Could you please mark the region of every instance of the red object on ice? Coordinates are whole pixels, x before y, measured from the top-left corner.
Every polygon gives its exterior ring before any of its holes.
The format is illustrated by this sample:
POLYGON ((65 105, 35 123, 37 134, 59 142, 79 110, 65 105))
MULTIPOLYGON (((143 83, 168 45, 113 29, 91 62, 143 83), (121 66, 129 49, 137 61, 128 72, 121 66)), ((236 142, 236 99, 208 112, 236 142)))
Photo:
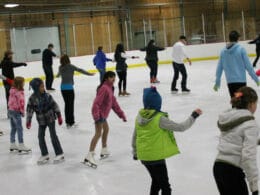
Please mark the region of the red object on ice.
POLYGON ((256 75, 259 76, 260 76, 260 69, 256 71, 256 75))

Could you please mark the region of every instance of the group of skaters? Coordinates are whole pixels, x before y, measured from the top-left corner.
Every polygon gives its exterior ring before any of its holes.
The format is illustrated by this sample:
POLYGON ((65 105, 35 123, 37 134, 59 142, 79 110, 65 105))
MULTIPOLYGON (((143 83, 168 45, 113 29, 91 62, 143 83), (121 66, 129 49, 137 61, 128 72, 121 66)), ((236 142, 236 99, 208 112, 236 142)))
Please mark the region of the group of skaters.
MULTIPOLYGON (((258 170, 256 161, 259 129, 253 116, 257 107, 258 96, 254 89, 247 87, 246 78, 246 70, 259 87, 260 82, 247 55, 246 51, 238 42, 240 34, 233 30, 229 35, 230 42, 221 52, 216 72, 216 81, 213 90, 218 91, 220 84, 221 76, 224 71, 231 99, 231 105, 228 110, 219 115, 218 124, 221 133, 219 138, 218 153, 214 164, 213 173, 220 195, 249 195, 246 179, 253 195, 258 195, 258 170)), ((52 90, 53 75, 52 66, 52 59, 47 59, 57 55, 52 50, 54 45, 50 44, 43 54, 43 66, 46 77, 46 84, 39 78, 33 78, 29 84, 33 91, 28 100, 25 115, 24 82, 24 77, 14 77, 13 67, 26 66, 26 63, 14 63, 12 59, 13 52, 7 50, 1 65, 7 102, 11 128, 10 139, 10 150, 27 151, 32 150, 23 144, 23 130, 21 117, 26 116, 26 128, 31 129, 31 122, 34 112, 38 123, 38 136, 41 153, 38 163, 40 164, 48 162, 50 158, 45 140, 45 129, 49 128, 52 143, 56 156, 53 162, 59 162, 65 159, 62 147, 56 134, 55 123, 56 118, 60 126, 64 122, 58 105, 51 95, 46 91, 52 90), (16 132, 18 136, 18 147, 15 142, 16 132)), ((160 191, 165 195, 170 195, 172 190, 169 181, 167 168, 165 159, 180 153, 173 132, 178 131, 184 131, 192 126, 197 118, 202 114, 202 110, 198 108, 193 110, 185 121, 178 123, 170 119, 169 115, 161 110, 162 98, 155 86, 143 89, 143 108, 140 109, 136 118, 132 142, 134 160, 140 160, 150 174, 152 181, 150 191, 150 195, 157 195, 160 191)), ((136 58, 136 56, 127 56, 123 44, 118 44, 114 56, 116 63, 116 73, 112 71, 106 71, 106 62, 113 60, 106 57, 100 46, 93 61, 100 74, 100 83, 97 88, 96 95, 92 105, 92 114, 95 125, 95 133, 90 143, 89 151, 83 162, 96 169, 97 165, 94 157, 96 146, 101 137, 102 142, 101 157, 106 157, 110 154, 107 145, 109 127, 107 119, 111 109, 125 122, 127 121, 126 115, 120 107, 114 94, 114 84, 117 72, 119 78, 118 87, 118 96, 124 96, 131 95, 126 91, 127 77, 127 58, 136 58)), ((75 127, 74 110, 74 82, 73 77, 74 71, 90 76, 94 74, 79 68, 71 63, 68 55, 64 54, 60 58, 60 65, 58 74, 61 78, 60 90, 65 104, 65 121, 68 128, 75 127)), ((184 62, 185 58, 191 66, 191 61, 186 53, 185 48, 187 41, 185 36, 180 36, 179 41, 174 44, 172 53, 174 74, 171 89, 173 93, 178 92, 176 85, 180 72, 182 76, 181 87, 182 92, 190 92, 186 85, 187 74, 184 62)), ((145 59, 150 69, 150 83, 160 83, 157 77, 158 63, 158 57, 157 52, 165 49, 157 46, 152 39, 141 51, 147 51, 145 59)))

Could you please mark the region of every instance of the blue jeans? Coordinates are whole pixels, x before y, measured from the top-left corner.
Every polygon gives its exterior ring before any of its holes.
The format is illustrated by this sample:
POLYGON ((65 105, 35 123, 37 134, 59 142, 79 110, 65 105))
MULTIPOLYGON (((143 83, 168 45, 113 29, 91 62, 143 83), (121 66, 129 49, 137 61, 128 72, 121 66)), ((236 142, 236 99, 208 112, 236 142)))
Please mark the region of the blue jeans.
POLYGON ((100 84, 102 82, 104 75, 106 71, 105 69, 98 69, 98 70, 100 74, 100 84))
POLYGON ((22 121, 21 117, 22 117, 21 113, 16 111, 10 110, 9 111, 8 115, 9 113, 11 127, 10 140, 11 143, 15 143, 15 137, 16 131, 18 135, 18 139, 19 143, 23 143, 23 132, 22 121))

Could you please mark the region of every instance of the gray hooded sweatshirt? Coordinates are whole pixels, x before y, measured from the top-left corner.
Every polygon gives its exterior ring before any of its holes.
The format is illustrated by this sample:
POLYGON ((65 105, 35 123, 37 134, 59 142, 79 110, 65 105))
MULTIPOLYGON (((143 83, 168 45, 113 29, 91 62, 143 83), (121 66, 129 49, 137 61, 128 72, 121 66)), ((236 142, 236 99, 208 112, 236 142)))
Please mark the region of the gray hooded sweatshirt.
POLYGON ((242 169, 245 173, 247 179, 249 183, 250 189, 253 192, 258 190, 258 179, 257 156, 257 143, 259 131, 259 128, 256 123, 252 114, 249 110, 245 109, 230 109, 219 115, 218 126, 221 132, 219 140, 218 150, 218 154, 215 161, 221 162, 225 162, 233 165, 242 169))

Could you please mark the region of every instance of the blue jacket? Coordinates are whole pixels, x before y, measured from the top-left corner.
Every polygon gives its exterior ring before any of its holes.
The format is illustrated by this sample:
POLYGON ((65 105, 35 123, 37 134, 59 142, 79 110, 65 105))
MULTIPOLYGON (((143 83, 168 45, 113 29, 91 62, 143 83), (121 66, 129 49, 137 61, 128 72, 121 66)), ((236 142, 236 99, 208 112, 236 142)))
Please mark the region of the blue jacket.
POLYGON ((231 83, 240 83, 238 82, 246 83, 246 71, 248 72, 251 77, 256 83, 259 82, 258 78, 249 59, 246 51, 242 46, 237 43, 229 45, 221 51, 220 57, 217 68, 216 73, 216 79, 215 84, 220 87, 222 73, 224 69, 226 79, 228 84, 231 83))
POLYGON ((112 61, 112 59, 106 58, 106 56, 103 51, 98 51, 97 50, 96 55, 93 60, 93 62, 97 69, 105 69, 106 67, 106 61, 112 61))

